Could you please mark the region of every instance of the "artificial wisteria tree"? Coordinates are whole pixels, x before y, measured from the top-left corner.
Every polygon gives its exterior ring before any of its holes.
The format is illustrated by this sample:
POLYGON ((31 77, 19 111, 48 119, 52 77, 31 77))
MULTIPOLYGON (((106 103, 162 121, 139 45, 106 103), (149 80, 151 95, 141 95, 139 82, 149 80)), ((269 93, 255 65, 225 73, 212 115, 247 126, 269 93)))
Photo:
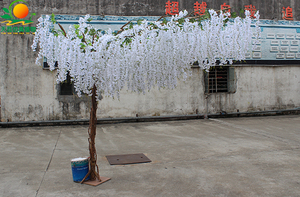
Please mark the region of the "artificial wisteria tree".
POLYGON ((145 21, 138 21, 136 25, 130 24, 118 32, 105 31, 95 28, 89 24, 90 18, 89 14, 79 20, 79 24, 71 25, 67 33, 62 27, 60 31, 53 29, 53 18, 46 16, 40 18, 32 47, 34 51, 39 44, 39 53, 36 61, 38 65, 41 58, 46 57, 51 70, 55 70, 55 61, 59 62, 57 70, 58 75, 57 82, 64 82, 68 73, 71 77, 78 95, 87 94, 92 97, 92 106, 89 131, 90 157, 90 174, 92 180, 101 179, 97 170, 95 144, 97 100, 103 96, 118 97, 121 90, 126 86, 128 90, 135 92, 146 92, 155 87, 159 88, 176 88, 177 80, 181 78, 186 79, 191 73, 191 64, 197 62, 202 69, 209 71, 210 66, 230 64, 234 61, 244 60, 247 52, 251 49, 253 36, 257 40, 261 31, 258 25, 259 13, 256 14, 256 21, 251 20, 249 11, 245 11, 245 18, 229 19, 226 13, 218 13, 213 10, 209 10, 210 17, 204 20, 188 16, 186 11, 167 20, 153 22, 145 21))

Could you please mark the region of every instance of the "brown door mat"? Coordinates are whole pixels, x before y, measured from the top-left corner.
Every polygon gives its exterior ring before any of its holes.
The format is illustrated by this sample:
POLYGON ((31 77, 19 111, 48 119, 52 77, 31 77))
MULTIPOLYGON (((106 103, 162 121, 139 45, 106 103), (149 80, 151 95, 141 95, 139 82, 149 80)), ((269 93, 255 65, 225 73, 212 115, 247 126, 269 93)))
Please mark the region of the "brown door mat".
POLYGON ((122 165, 129 164, 146 163, 151 162, 151 160, 146 156, 142 153, 138 153, 140 154, 134 154, 116 155, 110 155, 106 156, 107 159, 111 166, 112 165, 122 165))

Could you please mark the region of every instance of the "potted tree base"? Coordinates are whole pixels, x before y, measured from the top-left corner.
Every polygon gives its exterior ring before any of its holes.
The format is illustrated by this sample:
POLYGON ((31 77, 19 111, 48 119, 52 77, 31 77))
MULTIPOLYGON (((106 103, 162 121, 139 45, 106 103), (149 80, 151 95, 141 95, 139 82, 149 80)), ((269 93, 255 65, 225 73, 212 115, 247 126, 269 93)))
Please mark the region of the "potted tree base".
POLYGON ((89 131, 88 129, 89 136, 89 140, 88 138, 89 144, 89 150, 90 154, 89 163, 89 170, 87 174, 80 183, 88 184, 89 185, 96 186, 110 180, 110 178, 100 176, 99 171, 99 169, 97 163, 97 155, 95 145, 96 128, 97 120, 96 113, 97 109, 96 92, 96 87, 94 84, 92 91, 92 97, 91 95, 92 101, 92 106, 90 114, 89 131), (90 176, 90 180, 86 180, 88 176, 90 176))

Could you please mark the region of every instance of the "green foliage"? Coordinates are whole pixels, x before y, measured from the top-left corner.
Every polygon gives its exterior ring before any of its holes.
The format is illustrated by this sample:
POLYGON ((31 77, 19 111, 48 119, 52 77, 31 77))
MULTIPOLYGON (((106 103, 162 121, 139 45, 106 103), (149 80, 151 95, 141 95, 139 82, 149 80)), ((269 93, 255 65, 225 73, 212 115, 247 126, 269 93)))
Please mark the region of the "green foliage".
POLYGON ((88 33, 88 35, 94 36, 95 34, 96 36, 96 32, 97 33, 95 29, 91 29, 88 33))
POLYGON ((149 25, 150 29, 158 29, 157 25, 153 23, 150 23, 149 25))
POLYGON ((86 47, 87 46, 83 43, 80 43, 81 49, 85 49, 86 47))
MULTIPOLYGON (((66 34, 63 29, 58 22, 58 26, 59 25, 61 29, 57 30, 53 27, 50 31, 54 34, 54 36, 58 37, 60 33, 61 34, 64 36, 66 36, 66 34)), ((53 24, 56 24, 57 22, 55 18, 55 16, 52 12, 50 19, 53 24)), ((35 13, 31 14, 33 15, 34 14, 35 16, 35 13)))
POLYGON ((86 26, 84 33, 85 34, 89 33, 88 32, 88 28, 86 26))
POLYGON ((126 45, 132 42, 132 38, 127 37, 127 39, 126 37, 123 43, 127 44, 126 45))
POLYGON ((166 25, 168 22, 166 18, 164 18, 162 22, 162 23, 166 25))
POLYGON ((66 36, 65 32, 61 30, 58 30, 58 33, 59 31, 62 35, 66 36))
POLYGON ((141 19, 140 18, 137 22, 138 25, 141 25, 143 20, 141 19))
POLYGON ((195 23, 196 21, 196 19, 195 18, 191 18, 190 21, 191 23, 195 23))
POLYGON ((129 29, 132 29, 133 27, 133 23, 131 21, 129 24, 129 29))
POLYGON ((79 35, 79 29, 76 29, 75 32, 78 37, 79 35))
POLYGON ((4 12, 9 13, 10 13, 8 9, 7 8, 3 8, 4 12))
POLYGON ((31 13, 30 20, 32 20, 32 17, 37 15, 35 14, 37 13, 31 13))
POLYGON ((1 16, 2 18, 7 19, 13 19, 10 15, 6 14, 5 14, 1 16))
POLYGON ((130 37, 129 37, 125 38, 125 39, 121 45, 122 48, 124 45, 127 45, 132 42, 133 39, 130 37))
POLYGON ((200 21, 205 20, 210 19, 210 15, 208 9, 206 9, 204 15, 200 16, 198 21, 202 22, 200 21))
POLYGON ((244 9, 240 9, 240 15, 239 16, 243 18, 245 17, 245 10, 244 9))
POLYGON ((54 24, 56 24, 55 16, 52 12, 51 18, 51 22, 54 24))
POLYGON ((181 26, 184 22, 186 20, 183 18, 182 18, 178 20, 178 22, 181 26))
POLYGON ((239 15, 235 12, 232 12, 231 14, 231 18, 237 18, 238 16, 239 15))
POLYGON ((225 27, 228 21, 229 21, 228 17, 224 22, 223 28, 224 27, 225 27))
POLYGON ((133 29, 134 24, 131 22, 126 25, 128 26, 124 26, 127 28, 123 28, 126 30, 131 29, 133 29))
POLYGON ((58 31, 57 31, 54 29, 49 30, 54 34, 54 36, 58 37, 59 34, 58 31))

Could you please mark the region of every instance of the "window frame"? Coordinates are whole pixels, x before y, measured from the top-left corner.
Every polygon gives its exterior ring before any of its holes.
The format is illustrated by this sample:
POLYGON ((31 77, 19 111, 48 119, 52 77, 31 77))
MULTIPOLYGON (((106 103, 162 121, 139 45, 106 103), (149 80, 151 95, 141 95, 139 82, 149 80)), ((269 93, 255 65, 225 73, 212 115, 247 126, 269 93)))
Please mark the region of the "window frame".
POLYGON ((230 66, 215 66, 211 68, 210 72, 208 72, 204 71, 204 78, 205 94, 209 94, 228 93, 234 93, 236 92, 236 88, 234 67, 230 66), (217 89, 221 87, 223 89, 219 90, 221 89, 217 89), (209 85, 213 84, 212 85, 212 86, 209 85), (226 81, 223 80, 225 79, 226 81))

